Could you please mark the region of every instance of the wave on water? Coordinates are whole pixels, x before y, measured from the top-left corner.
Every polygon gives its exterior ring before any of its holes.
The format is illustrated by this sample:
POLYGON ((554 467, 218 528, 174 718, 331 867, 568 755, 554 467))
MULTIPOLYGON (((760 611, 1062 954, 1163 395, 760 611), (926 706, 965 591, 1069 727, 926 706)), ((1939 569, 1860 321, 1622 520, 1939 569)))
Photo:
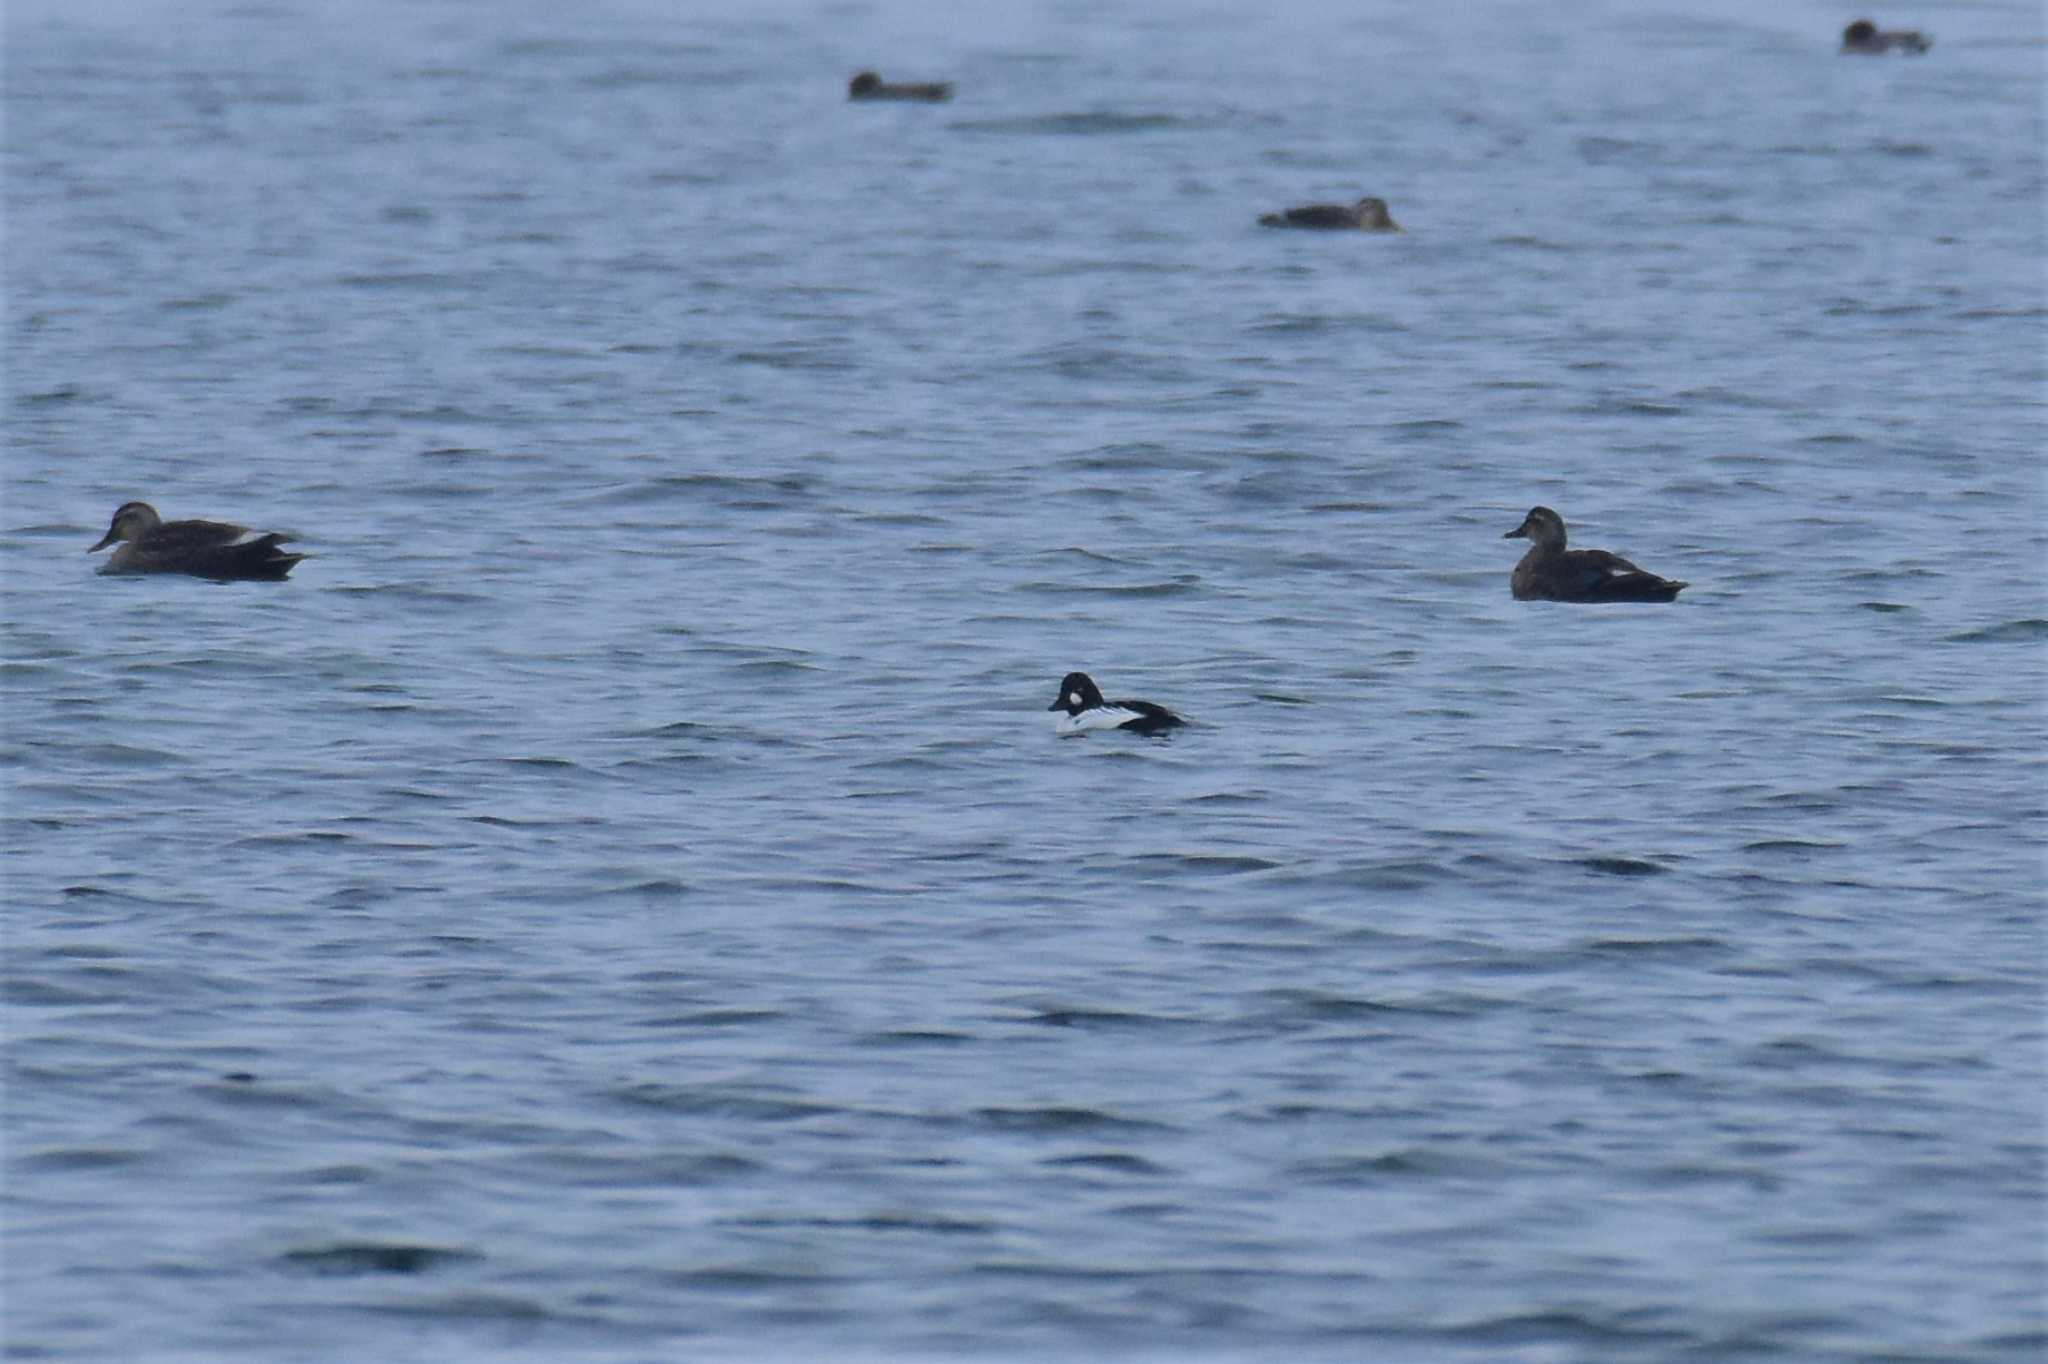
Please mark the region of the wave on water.
POLYGON ((2032 642, 2048 639, 2048 619, 2028 618, 1946 636, 1945 643, 1999 643, 2032 642))
POLYGON ((455 1264, 482 1260, 482 1254, 468 1250, 398 1242, 345 1242, 288 1251, 278 1261, 287 1269, 324 1276, 349 1276, 379 1274, 414 1275, 455 1264))
POLYGON ((950 126, 960 131, 1012 135, 1046 135, 1069 136, 1112 135, 1169 130, 1202 130, 1221 126, 1226 120, 1216 116, 1188 116, 1159 113, 1078 112, 953 122, 950 126))

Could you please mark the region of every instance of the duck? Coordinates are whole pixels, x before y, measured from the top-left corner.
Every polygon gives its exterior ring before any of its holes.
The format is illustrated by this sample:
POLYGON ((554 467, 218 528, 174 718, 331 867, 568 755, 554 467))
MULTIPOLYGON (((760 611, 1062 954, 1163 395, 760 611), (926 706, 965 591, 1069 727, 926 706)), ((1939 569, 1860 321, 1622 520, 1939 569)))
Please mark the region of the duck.
POLYGON ((953 88, 952 82, 912 83, 886 83, 874 71, 862 71, 854 76, 849 83, 848 98, 853 101, 884 100, 943 102, 952 98, 953 88))
POLYGON ((96 552, 117 542, 123 542, 99 571, 103 574, 179 573, 219 581, 283 581, 306 554, 282 552, 277 546, 292 537, 281 533, 256 531, 234 524, 202 520, 164 521, 150 504, 132 500, 117 508, 106 534, 87 551, 96 552))
POLYGON ((1188 724, 1183 718, 1164 707, 1149 701, 1127 699, 1107 700, 1089 675, 1078 671, 1069 673, 1061 680, 1059 692, 1048 711, 1064 713, 1055 723, 1057 732, 1064 736, 1096 729, 1117 729, 1147 736, 1155 735, 1188 724))
POLYGON ((1511 588, 1514 599, 1593 603, 1616 602, 1672 602, 1689 583, 1659 577, 1616 555, 1602 550, 1566 550, 1567 534, 1563 518, 1552 509, 1541 505, 1531 508, 1520 526, 1506 533, 1502 538, 1528 538, 1532 546, 1512 571, 1511 588))
POLYGON ((1289 208, 1283 212, 1263 215, 1258 221, 1262 226, 1319 230, 1403 231, 1391 217, 1384 199, 1369 196, 1361 199, 1354 205, 1320 203, 1289 208))
POLYGON ((1855 55, 1882 55, 1894 50, 1917 55, 1928 51, 1932 41, 1917 30, 1880 30, 1872 20, 1860 19, 1848 25, 1843 32, 1840 53, 1855 55))

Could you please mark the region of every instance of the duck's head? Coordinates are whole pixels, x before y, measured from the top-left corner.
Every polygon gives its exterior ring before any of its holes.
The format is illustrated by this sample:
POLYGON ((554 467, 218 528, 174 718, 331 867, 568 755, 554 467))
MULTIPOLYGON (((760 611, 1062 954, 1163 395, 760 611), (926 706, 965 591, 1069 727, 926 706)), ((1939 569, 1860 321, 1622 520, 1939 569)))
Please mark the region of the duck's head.
POLYGON ((1356 206, 1361 226, 1368 229, 1399 230, 1398 226, 1391 218, 1388 206, 1383 199, 1376 197, 1366 197, 1359 200, 1356 206))
POLYGON ((872 71, 861 71, 852 78, 849 85, 849 94, 855 96, 864 95, 880 88, 882 81, 878 74, 872 71))
POLYGON ((1080 672, 1071 672, 1062 679, 1058 696, 1047 709, 1051 711, 1065 711, 1072 716, 1089 707, 1102 704, 1103 697, 1096 685, 1087 674, 1080 672))
POLYGON ((1842 41, 1845 46, 1859 46, 1871 44, 1877 39, 1878 33, 1875 23, 1867 19, 1860 19, 1848 25, 1843 32, 1842 41))
POLYGON ((1504 534, 1503 538, 1527 538, 1539 545, 1562 548, 1566 542, 1566 527, 1560 515, 1551 509, 1538 505, 1529 511, 1520 526, 1504 534))
POLYGON ((114 514, 109 529, 100 541, 89 548, 88 552, 95 552, 121 540, 134 540, 161 524, 161 519, 153 507, 143 502, 131 501, 120 506, 114 514))

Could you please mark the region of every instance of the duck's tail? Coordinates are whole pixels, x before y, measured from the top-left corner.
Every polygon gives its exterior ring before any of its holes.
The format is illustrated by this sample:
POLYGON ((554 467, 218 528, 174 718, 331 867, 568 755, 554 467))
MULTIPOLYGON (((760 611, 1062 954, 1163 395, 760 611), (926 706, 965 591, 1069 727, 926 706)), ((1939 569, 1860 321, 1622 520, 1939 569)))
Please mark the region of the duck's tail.
POLYGON ((1616 577, 1600 585, 1596 591, 1580 599, 1598 602, 1646 602, 1667 603, 1675 600, 1681 591, 1691 584, 1683 581, 1665 579, 1651 573, 1639 572, 1616 577))
POLYGON ((1644 584, 1641 596, 1637 600, 1656 602, 1672 602, 1690 584, 1680 580, 1654 579, 1649 583, 1644 584))
POLYGON ((297 564, 308 556, 303 553, 281 551, 279 547, 288 537, 278 533, 269 533, 233 548, 234 559, 232 576, 263 581, 284 581, 297 564))

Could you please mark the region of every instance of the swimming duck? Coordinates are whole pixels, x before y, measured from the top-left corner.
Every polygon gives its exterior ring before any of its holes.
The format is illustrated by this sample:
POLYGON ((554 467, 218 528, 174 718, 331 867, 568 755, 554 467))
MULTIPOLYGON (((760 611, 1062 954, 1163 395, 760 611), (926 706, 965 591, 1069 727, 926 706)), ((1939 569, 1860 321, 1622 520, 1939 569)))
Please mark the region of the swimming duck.
POLYGON ((1106 701, 1094 681, 1084 672, 1071 672, 1062 679, 1058 696, 1047 710, 1065 713, 1055 724, 1059 734, 1069 735, 1093 729, 1112 728, 1149 736, 1183 725, 1187 722, 1166 708, 1148 701, 1125 699, 1106 701))
POLYGON ((1400 226, 1391 218, 1386 201, 1376 197, 1365 197, 1352 206, 1323 203, 1294 207, 1283 212, 1263 215, 1258 221, 1262 226, 1323 230, 1401 231, 1400 226))
POLYGON ((1931 45, 1931 40, 1917 30, 1879 30, 1873 21, 1860 19, 1845 27, 1840 51, 1844 54, 1869 55, 1882 55, 1895 49, 1908 54, 1924 54, 1931 45))
POLYGON ((1671 602, 1689 583, 1661 578, 1612 553, 1598 550, 1567 550, 1566 526, 1559 514, 1544 506, 1532 507, 1519 527, 1505 534, 1502 538, 1528 538, 1534 543, 1512 572, 1511 587, 1515 600, 1546 600, 1589 603, 1616 602, 1671 602))
POLYGON ((954 90, 951 82, 886 84, 874 71, 861 71, 850 80, 848 95, 849 100, 888 100, 942 102, 950 99, 954 90))
POLYGON ((306 555, 279 551, 278 545, 292 537, 283 534, 254 531, 238 525, 200 520, 164 522, 151 505, 133 500, 119 506, 104 537, 87 551, 95 552, 119 541, 126 541, 99 570, 103 574, 181 573, 220 581, 243 580, 282 581, 306 555))

